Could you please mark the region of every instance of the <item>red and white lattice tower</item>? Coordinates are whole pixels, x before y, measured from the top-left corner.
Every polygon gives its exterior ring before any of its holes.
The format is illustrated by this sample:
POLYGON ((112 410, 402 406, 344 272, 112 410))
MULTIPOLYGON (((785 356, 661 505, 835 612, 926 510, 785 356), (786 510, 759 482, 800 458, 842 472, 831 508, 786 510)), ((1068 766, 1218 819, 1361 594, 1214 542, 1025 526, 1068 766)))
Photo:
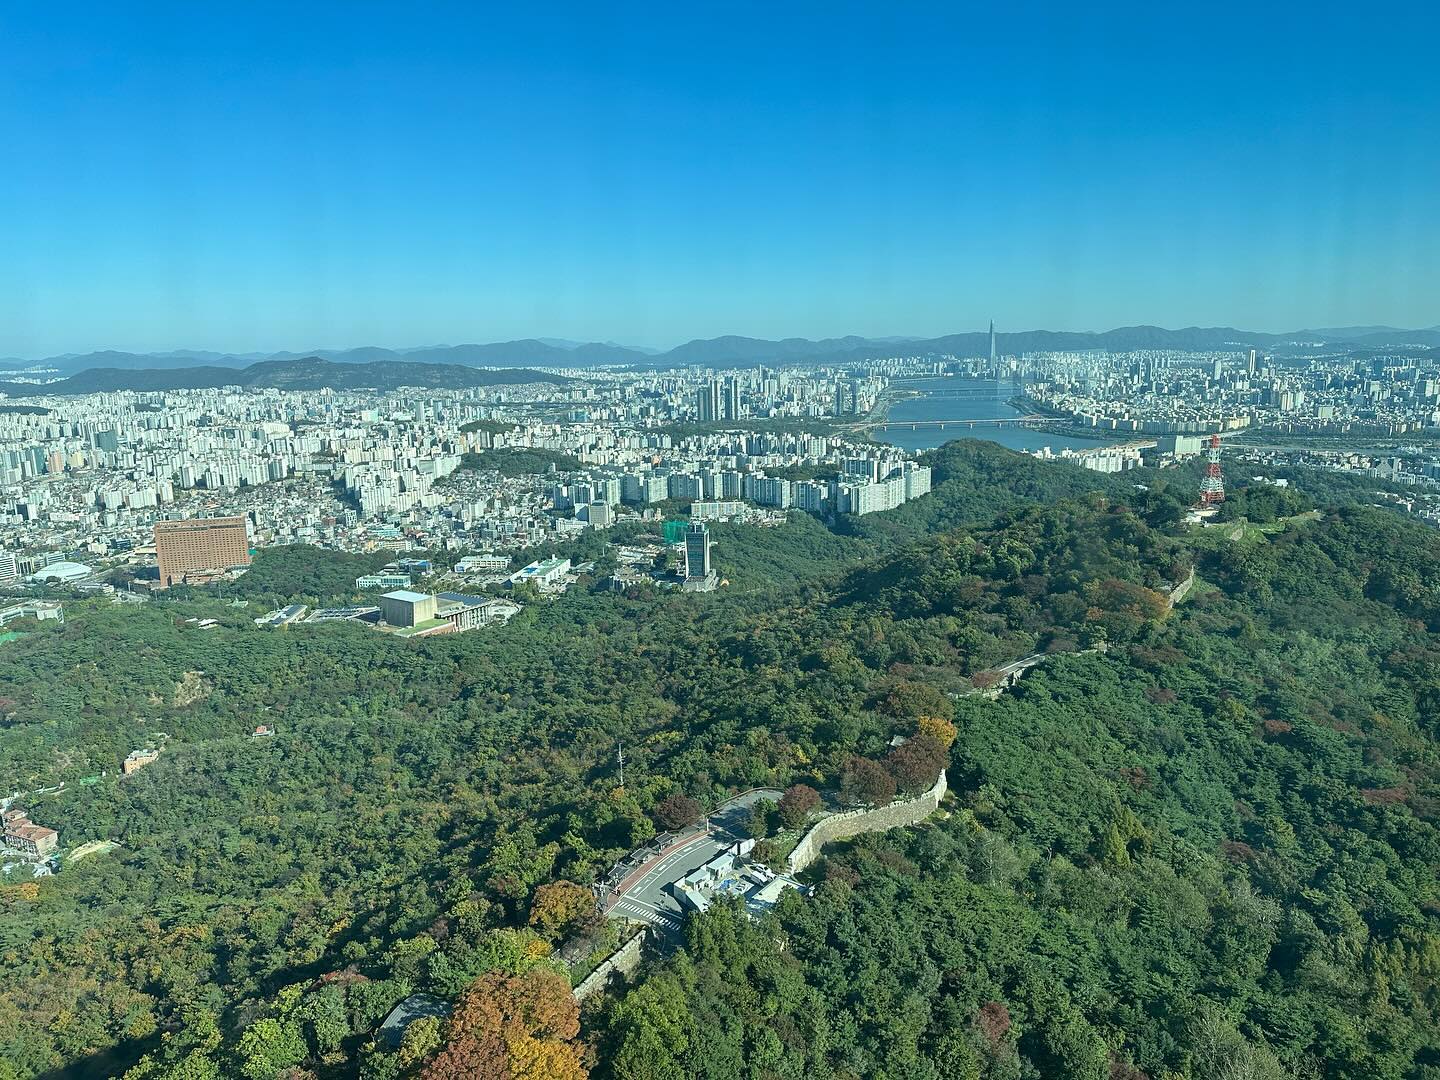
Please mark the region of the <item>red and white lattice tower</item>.
POLYGON ((1224 501, 1225 495, 1220 463, 1221 447, 1221 440, 1218 434, 1210 436, 1206 453, 1207 463, 1205 474, 1200 487, 1200 506, 1215 506, 1224 501))

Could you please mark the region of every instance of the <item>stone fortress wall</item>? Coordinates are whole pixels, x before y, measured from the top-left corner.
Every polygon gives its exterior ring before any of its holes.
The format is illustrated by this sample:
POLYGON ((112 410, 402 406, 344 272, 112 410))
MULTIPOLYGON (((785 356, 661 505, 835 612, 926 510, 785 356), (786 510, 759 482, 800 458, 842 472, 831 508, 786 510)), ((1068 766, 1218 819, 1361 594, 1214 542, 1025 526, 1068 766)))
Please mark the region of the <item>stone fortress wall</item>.
POLYGON ((576 1001, 583 1001, 592 994, 604 988, 614 975, 627 976, 637 968, 641 959, 646 932, 642 930, 624 943, 579 984, 573 989, 572 994, 576 1001))
POLYGON ((812 826, 789 856, 788 869, 791 874, 799 873, 812 864, 825 844, 864 833, 880 831, 917 824, 936 810, 947 789, 946 773, 943 769, 932 788, 910 800, 896 802, 884 807, 848 811, 827 816, 812 826))

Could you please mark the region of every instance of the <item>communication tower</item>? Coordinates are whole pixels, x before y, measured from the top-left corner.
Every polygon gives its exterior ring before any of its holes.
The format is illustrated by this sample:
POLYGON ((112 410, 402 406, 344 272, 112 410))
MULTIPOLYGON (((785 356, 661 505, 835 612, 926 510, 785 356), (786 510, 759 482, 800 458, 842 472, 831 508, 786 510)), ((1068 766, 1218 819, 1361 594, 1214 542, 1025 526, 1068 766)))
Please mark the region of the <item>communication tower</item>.
POLYGON ((1220 463, 1221 449, 1221 440, 1218 433, 1210 437, 1206 454, 1207 462, 1206 470, 1200 489, 1200 505, 1204 507, 1217 505, 1224 501, 1225 495, 1220 463))

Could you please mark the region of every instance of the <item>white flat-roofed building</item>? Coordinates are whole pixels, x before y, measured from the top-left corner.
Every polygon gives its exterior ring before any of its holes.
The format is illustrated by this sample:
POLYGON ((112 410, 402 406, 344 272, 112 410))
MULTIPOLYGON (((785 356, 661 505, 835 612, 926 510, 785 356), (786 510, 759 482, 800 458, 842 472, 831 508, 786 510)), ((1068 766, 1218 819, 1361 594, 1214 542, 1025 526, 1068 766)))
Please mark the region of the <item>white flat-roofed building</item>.
POLYGON ((572 562, 568 559, 553 558, 534 562, 512 575, 508 580, 512 586, 529 580, 542 589, 558 588, 563 582, 566 574, 570 572, 572 562))

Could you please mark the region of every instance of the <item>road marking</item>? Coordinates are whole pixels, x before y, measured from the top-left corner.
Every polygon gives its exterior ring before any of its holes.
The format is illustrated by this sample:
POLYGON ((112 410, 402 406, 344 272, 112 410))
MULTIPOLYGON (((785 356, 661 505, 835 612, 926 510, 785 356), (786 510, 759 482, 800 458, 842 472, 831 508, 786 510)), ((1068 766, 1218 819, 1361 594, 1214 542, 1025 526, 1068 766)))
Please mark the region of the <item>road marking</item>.
POLYGON ((660 910, 640 902, 626 899, 620 902, 617 907, 626 913, 647 922, 678 929, 682 924, 682 920, 677 916, 660 910))

